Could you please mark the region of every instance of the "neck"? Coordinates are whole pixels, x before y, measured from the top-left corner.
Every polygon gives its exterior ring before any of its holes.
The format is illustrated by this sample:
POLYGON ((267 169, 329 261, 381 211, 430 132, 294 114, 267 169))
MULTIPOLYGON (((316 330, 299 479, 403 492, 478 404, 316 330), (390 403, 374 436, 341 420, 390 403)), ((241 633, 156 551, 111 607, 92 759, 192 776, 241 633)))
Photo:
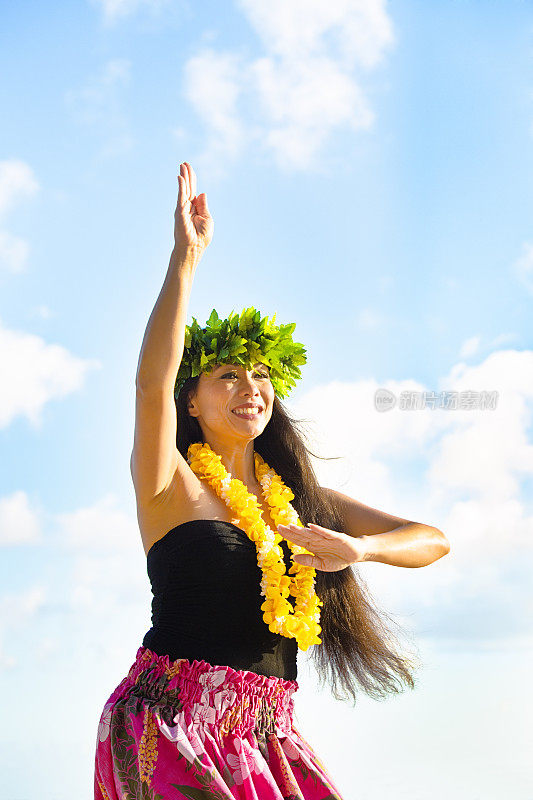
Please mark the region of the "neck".
POLYGON ((249 440, 241 445, 231 444, 219 440, 211 435, 203 438, 204 440, 217 455, 221 457, 221 461, 226 469, 231 475, 232 478, 239 480, 249 488, 257 487, 259 484, 255 474, 254 451, 253 440, 249 440))

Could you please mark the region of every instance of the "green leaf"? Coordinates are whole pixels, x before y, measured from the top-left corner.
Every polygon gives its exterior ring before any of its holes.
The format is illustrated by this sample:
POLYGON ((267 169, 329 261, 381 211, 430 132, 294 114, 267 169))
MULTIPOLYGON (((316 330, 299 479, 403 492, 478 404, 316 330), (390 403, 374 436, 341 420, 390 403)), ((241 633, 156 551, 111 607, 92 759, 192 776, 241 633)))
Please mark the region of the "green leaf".
POLYGON ((214 307, 209 318, 206 324, 206 326, 211 327, 215 326, 220 321, 217 313, 214 307))
POLYGON ((191 800, 218 800, 220 793, 216 794, 208 789, 204 789, 196 787, 171 783, 169 784, 181 792, 186 799, 191 800))
POLYGON ((178 370, 175 385, 175 394, 177 398, 181 386, 188 377, 196 377, 203 371, 208 372, 212 369, 213 363, 235 363, 249 368, 259 360, 270 367, 271 380, 275 393, 283 399, 301 376, 299 366, 305 364, 307 360, 305 347, 300 343, 291 341, 296 322, 278 326, 275 323, 277 311, 270 320, 268 316, 262 317, 260 311, 251 306, 239 312, 231 311, 226 319, 221 320, 214 308, 203 329, 193 316, 191 326, 186 326, 184 354, 178 370))

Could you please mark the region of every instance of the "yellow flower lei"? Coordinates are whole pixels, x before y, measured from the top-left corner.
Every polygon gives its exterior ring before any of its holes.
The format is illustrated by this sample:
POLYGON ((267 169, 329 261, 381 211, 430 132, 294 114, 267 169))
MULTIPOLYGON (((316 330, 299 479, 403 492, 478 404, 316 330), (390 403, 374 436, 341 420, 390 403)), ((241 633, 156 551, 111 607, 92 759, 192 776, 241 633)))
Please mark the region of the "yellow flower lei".
MULTIPOLYGON (((256 543, 259 566, 262 570, 261 593, 266 598, 261 607, 263 618, 271 631, 296 640, 300 649, 307 650, 311 645, 322 643, 318 635, 321 630, 319 623, 321 602, 315 591, 315 569, 294 561, 288 572, 294 575, 292 579, 287 575, 282 550, 278 543, 284 538, 265 523, 256 497, 250 493, 242 481, 232 478, 222 463, 221 457, 214 452, 207 443, 198 442, 190 445, 188 449, 188 459, 191 469, 202 478, 206 480, 233 511, 250 540, 256 543), (294 609, 286 599, 290 593, 296 598, 294 609)), ((294 524, 304 527, 290 502, 294 497, 293 492, 285 486, 280 476, 255 451, 254 456, 255 474, 262 487, 264 496, 275 524, 294 524)), ((303 547, 288 541, 289 547, 293 554, 310 553, 303 547)))

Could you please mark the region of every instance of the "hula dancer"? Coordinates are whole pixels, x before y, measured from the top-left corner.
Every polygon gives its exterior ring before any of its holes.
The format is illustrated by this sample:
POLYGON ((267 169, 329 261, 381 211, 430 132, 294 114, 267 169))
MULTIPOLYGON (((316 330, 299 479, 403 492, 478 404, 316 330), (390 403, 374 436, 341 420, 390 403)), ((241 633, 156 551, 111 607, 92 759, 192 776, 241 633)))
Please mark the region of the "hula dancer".
POLYGON ((292 340, 295 324, 280 324, 251 307, 221 320, 214 308, 204 327, 185 323, 195 270, 214 233, 205 193, 196 195, 196 175, 187 162, 180 168, 173 251, 165 281, 147 325, 137 370, 135 435, 131 463, 139 523, 153 595, 151 623, 128 673, 105 702, 97 732, 94 783, 95 800, 233 800, 324 800, 343 799, 321 760, 296 727, 294 716, 298 650, 310 650, 322 679, 329 679, 335 698, 355 700, 357 688, 376 698, 413 686, 414 662, 399 650, 392 632, 392 619, 374 605, 352 565, 370 560, 406 567, 425 566, 449 552, 447 538, 437 528, 386 514, 318 484, 303 436, 281 402, 295 385, 307 356, 304 346, 292 340))

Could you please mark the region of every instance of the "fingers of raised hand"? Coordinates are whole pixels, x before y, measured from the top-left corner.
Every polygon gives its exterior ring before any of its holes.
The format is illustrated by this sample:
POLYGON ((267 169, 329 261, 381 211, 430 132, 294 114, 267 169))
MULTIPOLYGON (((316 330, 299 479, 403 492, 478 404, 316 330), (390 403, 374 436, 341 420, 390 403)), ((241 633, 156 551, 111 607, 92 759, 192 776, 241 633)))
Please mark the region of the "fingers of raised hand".
POLYGON ((180 166, 178 178, 178 183, 180 191, 182 201, 185 202, 189 201, 191 199, 190 186, 189 176, 186 163, 184 161, 180 166))
POLYGON ((196 196, 196 175, 191 165, 187 162, 183 162, 180 165, 180 171, 178 177, 178 182, 180 190, 183 189, 184 200, 192 201, 196 196), (183 184, 179 179, 181 176, 183 184))
POLYGON ((196 190, 197 188, 196 175, 192 167, 189 162, 185 162, 186 164, 189 176, 190 193, 191 199, 196 198, 196 190))

